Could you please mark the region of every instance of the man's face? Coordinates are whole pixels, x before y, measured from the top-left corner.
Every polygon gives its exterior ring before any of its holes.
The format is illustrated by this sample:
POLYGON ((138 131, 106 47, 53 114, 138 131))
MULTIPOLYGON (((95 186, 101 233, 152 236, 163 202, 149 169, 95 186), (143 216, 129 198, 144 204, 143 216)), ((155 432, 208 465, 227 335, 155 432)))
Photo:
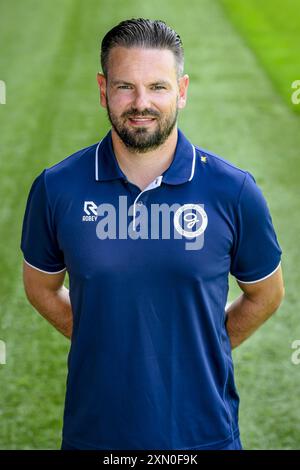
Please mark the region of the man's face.
POLYGON ((163 49, 125 48, 120 46, 112 48, 109 55, 107 81, 102 74, 98 74, 98 81, 101 92, 101 103, 107 110, 108 116, 113 128, 123 142, 131 151, 142 153, 156 148, 164 143, 171 133, 177 121, 178 109, 185 106, 188 81, 187 74, 177 81, 175 57, 171 50, 163 49))

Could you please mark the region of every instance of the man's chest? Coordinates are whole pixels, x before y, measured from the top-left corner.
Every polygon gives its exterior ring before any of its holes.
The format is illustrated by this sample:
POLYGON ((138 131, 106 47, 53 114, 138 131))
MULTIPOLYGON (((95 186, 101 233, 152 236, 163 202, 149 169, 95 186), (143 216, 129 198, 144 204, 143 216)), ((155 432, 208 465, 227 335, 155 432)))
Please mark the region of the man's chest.
POLYGON ((116 191, 111 192, 82 190, 72 198, 65 196, 58 201, 56 213, 57 237, 65 258, 65 263, 69 272, 83 277, 124 275, 140 276, 145 270, 159 276, 172 276, 179 281, 183 278, 201 279, 210 278, 228 272, 230 265, 230 255, 232 248, 234 231, 231 218, 221 203, 201 192, 175 190, 169 193, 158 188, 150 191, 140 192, 135 185, 116 186, 116 191))

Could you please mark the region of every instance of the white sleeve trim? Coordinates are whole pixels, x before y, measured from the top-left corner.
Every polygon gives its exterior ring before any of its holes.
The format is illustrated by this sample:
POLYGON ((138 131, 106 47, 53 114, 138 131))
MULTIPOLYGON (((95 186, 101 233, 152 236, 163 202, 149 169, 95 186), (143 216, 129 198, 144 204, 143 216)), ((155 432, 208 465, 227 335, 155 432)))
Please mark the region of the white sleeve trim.
POLYGON ((237 281, 243 284, 251 284, 262 281, 263 280, 269 277, 274 273, 275 273, 281 264, 281 261, 280 261, 276 268, 269 274, 265 276, 262 278, 252 281, 242 281, 236 278, 237 281))
POLYGON ((25 263, 37 270, 44 273, 51 274, 56 274, 62 272, 66 270, 66 267, 61 270, 55 272, 51 272, 43 270, 31 264, 24 258, 25 263))

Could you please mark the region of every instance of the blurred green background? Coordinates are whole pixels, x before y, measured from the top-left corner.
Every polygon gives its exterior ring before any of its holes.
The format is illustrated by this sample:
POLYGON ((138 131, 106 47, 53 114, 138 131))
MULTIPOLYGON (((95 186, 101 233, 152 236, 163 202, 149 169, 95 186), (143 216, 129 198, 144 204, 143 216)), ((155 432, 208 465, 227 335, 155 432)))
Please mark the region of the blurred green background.
MULTIPOLYGON (((60 444, 66 375, 66 364, 69 342, 44 320, 26 301, 22 283, 22 254, 19 248, 22 222, 28 192, 33 180, 38 173, 79 149, 97 142, 109 128, 105 112, 99 105, 96 73, 99 69, 99 53, 100 41, 107 30, 123 19, 140 16, 165 20, 181 35, 185 50, 185 71, 190 77, 189 100, 186 108, 180 113, 179 126, 193 143, 220 155, 253 174, 267 199, 284 256, 282 264, 285 277, 286 297, 278 312, 247 341, 233 352, 237 387, 241 398, 240 415, 241 439, 245 449, 300 449, 300 367, 291 363, 292 341, 300 339, 299 270, 299 200, 300 106, 291 103, 291 83, 300 78, 300 9, 298 0, 234 0, 191 0, 185 4, 178 0, 144 2, 113 0, 0 0, 0 79, 5 81, 7 88, 7 103, 0 106, 0 243, 0 340, 5 341, 7 350, 6 364, 0 365, 0 449, 58 449, 60 444)), ((240 293, 236 285, 231 279, 230 301, 240 293)))

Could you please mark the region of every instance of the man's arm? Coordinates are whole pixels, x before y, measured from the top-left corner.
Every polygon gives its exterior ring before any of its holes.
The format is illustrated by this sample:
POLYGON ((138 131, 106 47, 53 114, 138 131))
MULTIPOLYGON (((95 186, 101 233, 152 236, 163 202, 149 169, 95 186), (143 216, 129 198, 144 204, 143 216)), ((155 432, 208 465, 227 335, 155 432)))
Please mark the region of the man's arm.
POLYGON ((67 337, 71 339, 73 324, 73 317, 69 295, 69 291, 64 285, 65 271, 55 274, 48 274, 31 267, 23 260, 23 279, 26 295, 29 301, 40 314, 48 321, 60 332, 67 337))
POLYGON ((274 273, 264 280, 253 283, 241 283, 237 281, 243 292, 241 296, 239 297, 226 309, 227 319, 226 327, 230 338, 232 349, 238 346, 259 328, 278 308, 284 296, 284 287, 281 266, 274 273))

